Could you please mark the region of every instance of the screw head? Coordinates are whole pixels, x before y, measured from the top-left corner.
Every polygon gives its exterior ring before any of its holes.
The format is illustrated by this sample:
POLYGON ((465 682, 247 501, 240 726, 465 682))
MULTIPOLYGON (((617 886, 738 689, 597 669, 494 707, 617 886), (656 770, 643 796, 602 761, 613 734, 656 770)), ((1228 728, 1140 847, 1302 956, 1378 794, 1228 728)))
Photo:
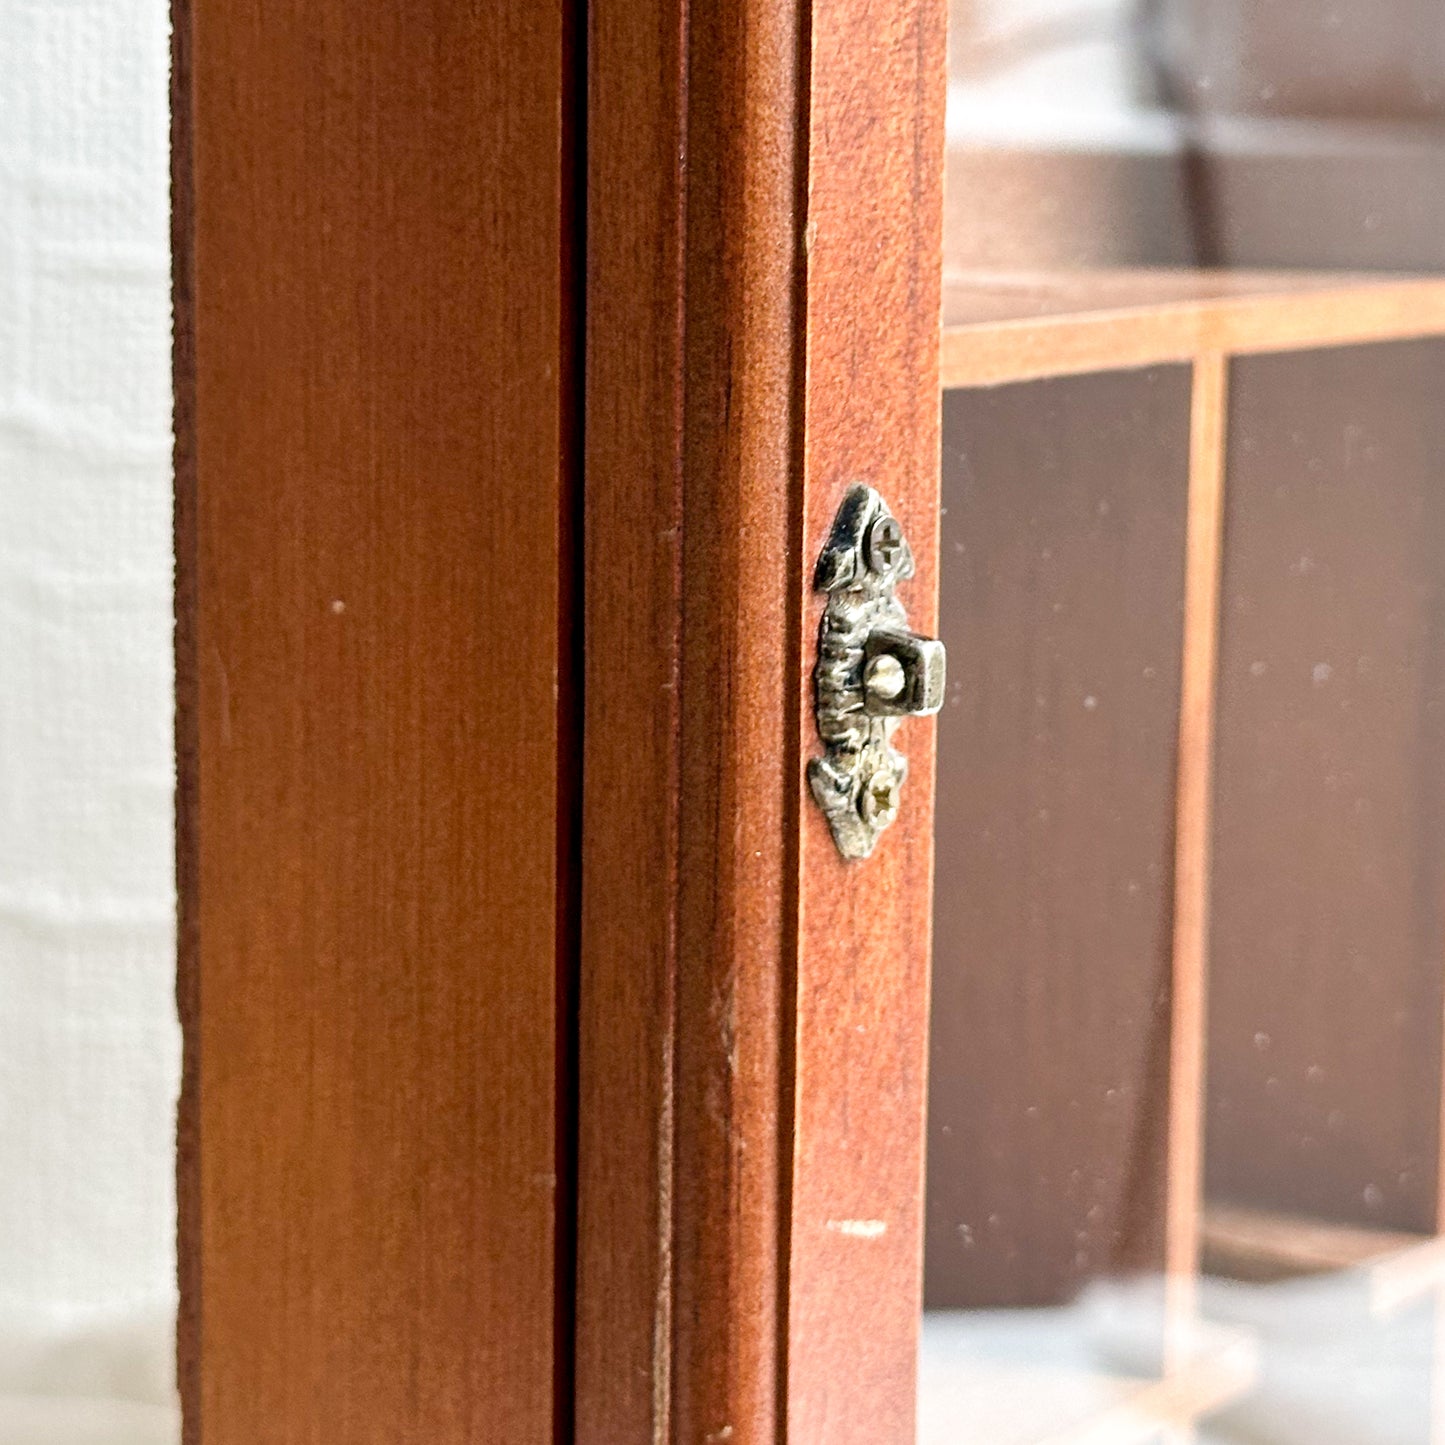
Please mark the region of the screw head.
POLYGON ((906 685, 906 676, 904 668, 899 659, 888 652, 874 657, 868 665, 865 677, 865 686, 872 695, 883 701, 892 701, 901 695, 906 685))
POLYGON ((875 519, 869 531, 867 542, 867 559, 870 566, 882 575, 892 572, 902 560, 905 545, 901 526, 897 519, 888 514, 875 519))
POLYGON ((889 825, 894 819, 898 811, 900 799, 900 780, 896 773, 886 767, 874 773, 866 779, 859 798, 859 810, 864 820, 879 830, 889 825))

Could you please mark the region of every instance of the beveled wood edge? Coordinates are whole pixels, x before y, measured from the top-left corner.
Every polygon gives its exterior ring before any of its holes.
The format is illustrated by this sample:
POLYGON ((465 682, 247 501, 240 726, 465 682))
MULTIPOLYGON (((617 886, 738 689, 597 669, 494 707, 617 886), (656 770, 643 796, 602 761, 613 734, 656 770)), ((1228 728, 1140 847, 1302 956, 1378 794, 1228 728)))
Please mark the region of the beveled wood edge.
POLYGON ((1323 278, 1316 289, 1285 289, 1276 293, 1178 301, 1039 317, 945 325, 941 332, 941 384, 945 389, 996 385, 1053 377, 1191 361, 1202 354, 1237 356, 1413 339, 1445 334, 1445 279, 1353 279, 1338 286, 1323 278))
POLYGON ((641 0, 594 11, 590 35, 585 598, 587 621, 580 1059, 576 1444, 725 1438, 766 1443, 782 1439, 787 1162, 792 956, 796 936, 797 720, 790 689, 802 645, 790 608, 799 561, 797 479, 806 1, 641 0))

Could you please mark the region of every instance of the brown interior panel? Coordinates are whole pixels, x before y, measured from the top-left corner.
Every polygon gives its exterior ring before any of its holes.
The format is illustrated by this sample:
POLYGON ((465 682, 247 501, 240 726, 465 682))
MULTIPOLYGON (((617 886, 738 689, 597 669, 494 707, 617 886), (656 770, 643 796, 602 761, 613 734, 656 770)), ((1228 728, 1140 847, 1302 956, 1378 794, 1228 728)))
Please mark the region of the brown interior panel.
POLYGON ((944 402, 941 634, 949 649, 951 681, 940 723, 925 1302, 935 1308, 1041 1305, 1067 1299, 1089 1278, 1163 1263, 1172 864, 1190 412, 1190 368, 1171 366, 947 393, 944 402))
POLYGON ((1228 447, 1208 1029, 1207 1194, 1225 1203, 1383 1229, 1431 1231, 1437 1221, 1442 995, 1445 962, 1445 568, 1440 399, 1445 393, 1445 341, 1421 341, 1239 360, 1235 365, 1228 447))

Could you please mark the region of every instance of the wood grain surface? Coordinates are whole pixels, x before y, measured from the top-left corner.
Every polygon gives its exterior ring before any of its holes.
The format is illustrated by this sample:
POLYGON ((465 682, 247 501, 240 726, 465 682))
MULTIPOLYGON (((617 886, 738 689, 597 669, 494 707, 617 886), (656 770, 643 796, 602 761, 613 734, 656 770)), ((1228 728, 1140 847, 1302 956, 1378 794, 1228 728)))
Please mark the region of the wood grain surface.
POLYGON ((577 1440, 900 1441, 911 1438, 929 869, 928 728, 914 727, 912 810, 858 913, 858 946, 844 951, 837 918, 800 940, 802 899, 847 877, 801 819, 815 603, 805 590, 818 523, 852 475, 876 477, 907 520, 922 567, 911 594, 918 624, 932 623, 942 85, 941 13, 897 0, 877 66, 855 3, 813 25, 802 7, 625 3, 594 7, 588 45, 586 298, 574 195, 576 39, 567 15, 390 6, 360 19, 333 0, 249 9, 199 1, 183 12, 178 196, 195 184, 179 267, 182 865, 188 1092, 182 1121, 189 1427, 197 1440, 567 1439, 575 1346, 577 1440), (578 301, 586 299, 586 734, 578 739, 573 578, 578 301), (568 1018, 579 1008, 577 1332, 568 1311, 568 1018), (861 1269, 837 1253, 860 1243, 828 1229, 839 1188, 888 1211, 889 1233, 861 1269), (868 992, 876 1049, 818 986, 849 971, 868 992), (830 1083, 847 1073, 879 1107, 851 1126, 830 1083), (579 846, 581 991, 570 993, 571 921, 579 846), (816 1146, 793 1149, 794 1068, 816 1146), (582 834, 572 792, 585 762, 582 834))
POLYGON ((804 72, 794 5, 731 2, 693 7, 689 40, 688 234, 682 610, 685 668, 682 676, 674 1253, 674 1440, 775 1440, 787 1389, 779 1343, 784 1312, 782 1248, 792 1115, 786 1105, 790 970, 796 923, 797 721, 792 687, 799 637, 789 606, 800 565, 794 464, 800 408, 798 267, 801 227, 799 105, 804 72))
POLYGON ((1209 1032, 1207 1189, 1215 1201, 1383 1229, 1429 1232, 1438 1227, 1442 988, 1445 947, 1445 641, 1440 634, 1445 570, 1439 541, 1445 520, 1438 480, 1445 342, 1431 341, 1238 361, 1234 368, 1229 438, 1219 704, 1209 1032))
POLYGON ((1091 1278, 1163 1266, 1167 1185, 1174 835, 1191 389, 1189 368, 1174 367, 949 393, 945 398, 942 633, 950 649, 951 681, 939 728, 938 874, 929 1132, 927 1299, 930 1307, 1005 1307, 1063 1303, 1091 1278))
POLYGON ((590 53, 587 411, 587 702, 581 1090, 577 1441, 588 1445, 634 1440, 773 1441, 782 1397, 779 1340, 785 982, 792 947, 791 866, 798 777, 792 680, 798 644, 789 609, 798 554, 793 535, 799 181, 799 10, 769 3, 690 5, 665 1, 596 7, 590 53))
MULTIPOLYGON (((915 1438, 917 1339, 920 1319, 925 1105, 931 936, 934 723, 904 722, 896 739, 911 763, 899 817, 866 863, 843 862, 820 812, 809 801, 803 810, 798 874, 793 1169, 788 1266, 787 1372, 788 1445, 911 1445, 915 1438)), ((802 541, 807 565, 816 557, 847 487, 867 481, 883 493, 903 525, 917 561, 917 575, 899 590, 915 629, 933 635, 937 622, 940 412, 938 353, 941 263, 945 10, 943 3, 845 1, 811 8, 805 288, 806 384, 802 469, 802 541)), ((803 757, 817 751, 810 676, 820 611, 805 564, 793 577, 804 645, 794 673, 803 757)))
POLYGON ((565 1034, 573 964, 576 714, 572 643, 578 404, 575 327, 573 11, 504 0, 481 7, 408 0, 354 7, 339 0, 195 1, 178 7, 178 396, 181 982, 187 1065, 181 1128, 183 1344, 188 1439, 208 1445, 422 1441, 542 1445, 567 1426, 569 1348, 565 1034))
POLYGON ((579 1017, 578 1254, 576 1322, 576 1445, 666 1440, 671 1416, 673 1123, 677 941, 680 620, 685 228, 685 30, 676 0, 593 6, 588 36, 586 382, 584 836, 579 1017))
POLYGON ((805 757, 815 749, 809 681, 820 605, 808 592, 814 551, 849 479, 874 478, 902 508, 923 566, 911 594, 919 624, 929 626, 936 502, 938 249, 942 154, 942 6, 844 4, 821 17, 805 4, 633 1, 594 8, 589 53, 586 786, 580 1079, 577 1439, 587 1445, 634 1439, 748 1442, 911 1442, 926 974, 930 755, 927 726, 914 728, 912 818, 872 877, 817 854, 817 820, 803 821, 805 757), (888 1211, 890 1234, 882 1243, 837 1235, 835 1191, 888 1211), (829 976, 879 1017, 875 1050, 819 994, 829 976), (856 913, 813 926, 809 910, 842 884, 862 900, 856 913), (869 1110, 850 1130, 825 1082, 847 1076, 869 1110), (802 1147, 793 1154, 795 1062, 802 1147), (900 940, 888 917, 916 925, 900 940))

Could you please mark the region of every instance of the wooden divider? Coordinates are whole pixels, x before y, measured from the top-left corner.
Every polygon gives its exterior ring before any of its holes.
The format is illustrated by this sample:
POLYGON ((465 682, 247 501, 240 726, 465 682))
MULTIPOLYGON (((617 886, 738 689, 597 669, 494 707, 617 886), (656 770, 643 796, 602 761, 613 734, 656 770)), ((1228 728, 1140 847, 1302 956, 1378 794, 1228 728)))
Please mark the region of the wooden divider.
POLYGON ((1181 701, 1179 716, 1174 869, 1166 1238, 1166 1368, 1182 1363, 1184 1328, 1193 1313, 1198 1266, 1203 1165, 1203 1116, 1213 742, 1218 648, 1228 364, 1223 355, 1212 353, 1198 357, 1193 366, 1181 701))

